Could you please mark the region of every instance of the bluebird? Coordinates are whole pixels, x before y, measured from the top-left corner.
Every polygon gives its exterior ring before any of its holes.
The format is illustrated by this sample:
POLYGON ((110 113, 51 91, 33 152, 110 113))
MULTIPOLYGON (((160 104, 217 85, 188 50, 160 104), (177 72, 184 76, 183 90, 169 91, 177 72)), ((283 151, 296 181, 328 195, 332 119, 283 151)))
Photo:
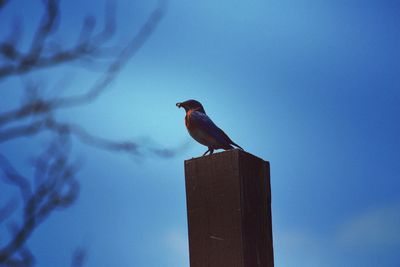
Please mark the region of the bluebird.
POLYGON ((190 135, 198 142, 203 145, 208 147, 208 150, 202 155, 205 156, 209 151, 211 156, 215 149, 222 149, 226 150, 233 149, 236 147, 243 150, 240 146, 233 142, 224 131, 219 128, 207 115, 201 103, 195 100, 186 100, 188 101, 178 103, 175 105, 179 108, 183 107, 186 111, 185 122, 186 127, 190 135))

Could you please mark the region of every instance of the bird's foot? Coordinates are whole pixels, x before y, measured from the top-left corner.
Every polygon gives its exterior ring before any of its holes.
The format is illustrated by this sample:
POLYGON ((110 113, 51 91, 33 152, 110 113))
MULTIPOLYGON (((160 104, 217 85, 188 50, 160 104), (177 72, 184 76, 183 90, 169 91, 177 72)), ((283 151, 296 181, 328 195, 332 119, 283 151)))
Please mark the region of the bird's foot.
POLYGON ((208 155, 206 154, 209 152, 210 152, 210 149, 206 151, 202 156, 208 155))
POLYGON ((202 156, 208 155, 207 154, 209 151, 209 155, 213 154, 214 150, 215 149, 209 148, 202 156))

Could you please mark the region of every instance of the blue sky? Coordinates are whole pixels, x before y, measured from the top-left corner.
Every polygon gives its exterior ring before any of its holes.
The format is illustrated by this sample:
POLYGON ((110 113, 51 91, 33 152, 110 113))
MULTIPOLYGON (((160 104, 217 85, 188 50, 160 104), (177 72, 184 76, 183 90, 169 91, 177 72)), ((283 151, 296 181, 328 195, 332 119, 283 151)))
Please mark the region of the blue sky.
MULTIPOLYGON (((106 266, 181 267, 188 266, 188 252, 183 160, 202 154, 206 149, 189 138, 183 123, 184 114, 174 103, 188 99, 198 99, 216 123, 247 151, 269 161, 271 165, 273 228, 276 266, 290 267, 359 266, 400 266, 400 163, 400 122, 400 3, 396 1, 329 1, 307 0, 196 1, 171 0, 164 18, 156 31, 141 50, 126 66, 108 91, 92 104, 84 107, 60 112, 60 117, 83 125, 92 132, 107 138, 143 140, 150 138, 163 147, 187 147, 178 156, 169 159, 139 158, 103 151, 74 142, 73 154, 85 163, 79 175, 82 188, 78 202, 67 210, 55 213, 34 234, 28 243, 37 258, 37 266, 67 266, 75 246, 88 248, 87 266, 106 266)), ((61 77, 71 80, 68 92, 78 92, 86 88, 97 74, 71 66, 1 81, 0 111, 7 110, 21 100, 17 89, 26 81, 40 80, 49 91, 61 77)), ((53 38, 68 45, 73 39, 85 13, 102 16, 103 6, 89 1, 62 1, 63 15, 59 33, 53 38)), ((136 31, 155 5, 155 1, 134 1, 120 0, 118 6, 118 26, 117 41, 124 42, 136 31)), ((29 156, 36 155, 49 136, 44 136, 0 144, 0 151, 5 154, 27 175, 31 170, 28 163, 29 156)), ((24 21, 24 42, 28 41, 41 10, 30 3, 15 1, 1 13, 1 24, 6 25, 12 17, 20 16, 24 21)), ((1 187, 2 196, 13 196, 13 188, 1 187)), ((8 34, 3 29, 0 36, 8 34)))

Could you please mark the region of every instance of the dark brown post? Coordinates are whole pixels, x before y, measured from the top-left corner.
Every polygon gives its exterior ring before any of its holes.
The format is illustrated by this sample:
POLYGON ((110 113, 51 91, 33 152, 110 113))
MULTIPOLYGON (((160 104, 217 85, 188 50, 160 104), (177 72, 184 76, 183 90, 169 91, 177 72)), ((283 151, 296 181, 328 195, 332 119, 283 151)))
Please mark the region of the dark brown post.
POLYGON ((190 267, 274 267, 273 252, 271 214, 270 171, 268 162, 240 150, 231 150, 185 161, 186 190, 189 234, 190 267))

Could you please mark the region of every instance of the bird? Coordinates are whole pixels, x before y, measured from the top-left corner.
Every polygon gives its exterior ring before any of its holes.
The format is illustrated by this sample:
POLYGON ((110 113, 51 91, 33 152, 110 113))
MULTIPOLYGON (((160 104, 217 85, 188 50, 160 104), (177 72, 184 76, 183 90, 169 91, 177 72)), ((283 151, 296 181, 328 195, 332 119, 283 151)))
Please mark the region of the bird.
POLYGON ((185 124, 188 131, 192 138, 201 144, 208 147, 208 150, 201 156, 205 156, 208 152, 213 155, 214 150, 219 149, 229 150, 231 149, 238 148, 244 151, 244 149, 231 140, 229 136, 212 121, 206 113, 204 108, 202 104, 198 101, 192 99, 182 102, 175 103, 178 108, 184 108, 186 113, 185 120, 185 124))

